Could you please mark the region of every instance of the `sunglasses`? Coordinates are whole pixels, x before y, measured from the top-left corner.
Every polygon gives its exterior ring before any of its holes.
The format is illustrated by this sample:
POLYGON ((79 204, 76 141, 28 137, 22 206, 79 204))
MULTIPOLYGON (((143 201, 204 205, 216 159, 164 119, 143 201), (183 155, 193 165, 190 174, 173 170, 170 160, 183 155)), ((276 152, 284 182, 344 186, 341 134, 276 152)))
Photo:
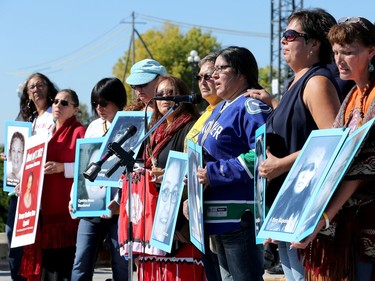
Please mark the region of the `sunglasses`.
POLYGON ((91 103, 94 108, 95 108, 99 105, 102 107, 106 107, 109 103, 109 102, 103 99, 98 102, 93 102, 91 103))
POLYGON ((149 83, 144 83, 146 84, 136 85, 131 85, 131 87, 134 91, 136 88, 141 88, 142 89, 146 87, 149 83))
POLYGON ((202 79, 204 79, 202 80, 208 81, 212 79, 212 75, 210 74, 206 74, 204 75, 196 75, 195 77, 199 83, 202 79))
POLYGON ((306 41, 308 39, 308 35, 304 33, 300 33, 294 30, 291 29, 284 32, 282 37, 288 42, 292 42, 294 41, 299 37, 305 38, 306 41))
POLYGON ((68 106, 70 103, 69 101, 60 99, 54 99, 53 103, 54 105, 58 105, 59 103, 64 107, 68 106))
POLYGON ((173 96, 175 95, 174 90, 170 89, 171 90, 164 90, 164 91, 162 90, 156 93, 154 97, 160 97, 169 96, 173 96))
POLYGON ((359 23, 362 27, 368 31, 369 30, 367 26, 365 24, 361 19, 360 17, 344 17, 342 18, 341 18, 336 22, 340 25, 347 23, 349 24, 354 23, 359 23))

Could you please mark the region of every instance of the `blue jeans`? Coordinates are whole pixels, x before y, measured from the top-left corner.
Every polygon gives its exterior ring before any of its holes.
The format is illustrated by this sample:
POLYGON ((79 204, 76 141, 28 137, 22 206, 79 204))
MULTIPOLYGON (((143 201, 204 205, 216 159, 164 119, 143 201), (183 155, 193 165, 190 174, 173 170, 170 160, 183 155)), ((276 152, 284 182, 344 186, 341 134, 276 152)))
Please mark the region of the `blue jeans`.
POLYGON ((286 242, 281 242, 278 244, 280 260, 282 265, 282 266, 286 279, 286 281, 301 281, 305 280, 304 277, 304 268, 302 264, 302 257, 298 259, 298 254, 297 249, 290 249, 290 243, 286 242))
POLYGON ((22 259, 23 249, 22 247, 12 248, 10 248, 12 237, 12 232, 13 232, 15 216, 17 204, 17 196, 11 196, 9 199, 9 203, 8 214, 6 224, 6 229, 5 227, 8 242, 8 246, 9 250, 8 259, 9 266, 12 280, 15 281, 22 281, 27 280, 18 274, 20 267, 22 259))
POLYGON ((73 281, 82 280, 80 281, 92 280, 96 261, 99 250, 106 236, 110 239, 110 244, 113 279, 114 281, 127 280, 128 276, 128 262, 119 254, 118 231, 118 216, 115 216, 110 219, 100 219, 96 218, 90 219, 81 219, 79 224, 77 236, 76 251, 71 280, 73 281))
POLYGON ((263 268, 263 245, 256 245, 255 240, 254 217, 252 213, 247 211, 242 217, 241 222, 241 228, 232 232, 223 234, 215 235, 216 245, 221 275, 223 281, 244 281, 263 280, 264 269, 263 268))
POLYGON ((221 277, 219 264, 217 254, 213 253, 210 248, 209 240, 209 236, 205 234, 204 238, 205 254, 202 253, 202 259, 204 267, 206 278, 207 281, 221 281, 221 277))

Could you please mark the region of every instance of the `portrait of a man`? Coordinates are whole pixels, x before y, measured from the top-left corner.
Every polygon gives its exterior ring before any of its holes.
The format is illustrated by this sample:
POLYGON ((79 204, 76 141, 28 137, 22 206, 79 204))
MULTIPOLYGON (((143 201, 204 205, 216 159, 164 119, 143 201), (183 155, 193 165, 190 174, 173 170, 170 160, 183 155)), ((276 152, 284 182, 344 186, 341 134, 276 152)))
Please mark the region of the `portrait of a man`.
POLYGON ((161 187, 159 193, 156 210, 152 231, 151 240, 151 245, 158 247, 162 250, 170 252, 176 224, 184 183, 184 179, 187 169, 187 159, 186 154, 174 151, 170 151, 169 154, 166 167, 164 173, 161 187), (173 157, 177 155, 179 157, 173 157))

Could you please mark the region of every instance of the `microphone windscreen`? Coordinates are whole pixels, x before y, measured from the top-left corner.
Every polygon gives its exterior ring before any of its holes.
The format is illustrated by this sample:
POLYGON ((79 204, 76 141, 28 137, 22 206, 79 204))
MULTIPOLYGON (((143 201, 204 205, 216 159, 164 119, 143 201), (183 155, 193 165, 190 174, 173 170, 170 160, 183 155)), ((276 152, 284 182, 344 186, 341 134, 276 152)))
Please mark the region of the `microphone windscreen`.
POLYGON ((202 100, 202 96, 199 94, 192 94, 192 103, 195 104, 199 104, 202 100))

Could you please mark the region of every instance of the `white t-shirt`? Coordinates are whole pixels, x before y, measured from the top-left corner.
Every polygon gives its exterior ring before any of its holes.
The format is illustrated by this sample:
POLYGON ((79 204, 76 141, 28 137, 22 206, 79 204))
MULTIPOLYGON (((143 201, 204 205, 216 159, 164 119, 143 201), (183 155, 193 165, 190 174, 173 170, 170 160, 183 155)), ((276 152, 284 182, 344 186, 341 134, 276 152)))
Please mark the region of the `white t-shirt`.
POLYGON ((52 137, 55 126, 55 124, 52 113, 52 107, 49 107, 42 115, 33 120, 32 129, 34 135, 39 133, 45 130, 48 130, 48 140, 52 137))
POLYGON ((96 119, 90 123, 85 133, 85 138, 89 138, 100 137, 104 136, 105 132, 110 128, 111 124, 111 122, 103 120, 104 119, 99 118, 97 119, 96 119))

